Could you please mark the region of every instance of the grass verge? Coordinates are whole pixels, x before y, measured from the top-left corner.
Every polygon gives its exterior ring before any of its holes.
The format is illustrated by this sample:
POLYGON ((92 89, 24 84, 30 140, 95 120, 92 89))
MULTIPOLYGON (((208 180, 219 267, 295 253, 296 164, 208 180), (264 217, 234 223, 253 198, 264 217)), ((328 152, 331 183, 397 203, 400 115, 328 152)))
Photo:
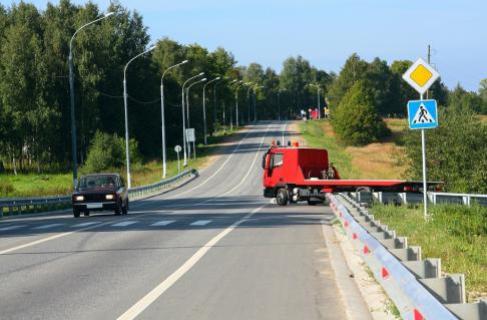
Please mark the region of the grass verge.
POLYGON ((308 146, 319 148, 324 148, 328 150, 329 161, 337 168, 342 178, 349 178, 358 177, 359 173, 357 169, 352 166, 352 157, 346 152, 344 147, 339 144, 336 138, 329 122, 325 120, 319 121, 304 121, 299 124, 300 133, 308 146))
POLYGON ((438 205, 430 208, 431 217, 427 222, 423 219, 422 208, 413 208, 382 205, 374 205, 371 210, 376 218, 396 231, 398 235, 407 236, 409 244, 421 246, 423 257, 436 257, 441 258, 443 271, 450 273, 464 273, 466 277, 467 300, 472 303, 477 297, 487 297, 487 256, 486 252, 487 244, 487 208, 479 206, 468 207, 455 205, 438 205))
POLYGON ((360 147, 345 146, 338 141, 336 137, 330 122, 326 120, 300 122, 299 129, 308 146, 328 149, 329 159, 338 170, 342 178, 369 179, 402 179, 407 168, 402 160, 404 152, 402 145, 403 130, 407 124, 404 119, 386 119, 386 123, 391 130, 392 136, 385 141, 374 143, 360 147))
MULTIPOLYGON (((65 195, 72 192, 72 173, 38 174, 29 173, 16 175, 10 174, 0 174, 0 198, 13 197, 31 197, 55 195, 65 195)), ((145 185, 157 182, 162 179, 162 161, 158 159, 145 162, 142 164, 132 164, 131 168, 132 178, 132 186, 138 186, 145 185)), ((188 166, 193 168, 200 169, 209 161, 210 157, 216 153, 220 143, 221 143, 236 131, 224 130, 226 131, 219 131, 213 136, 208 139, 209 144, 205 146, 201 144, 197 146, 197 159, 189 159, 188 166)), ((175 153, 172 148, 168 148, 167 173, 167 178, 177 174, 177 161, 175 153)), ((106 170, 106 172, 118 172, 125 176, 125 167, 106 170)), ((84 173, 81 168, 80 173, 84 173)))

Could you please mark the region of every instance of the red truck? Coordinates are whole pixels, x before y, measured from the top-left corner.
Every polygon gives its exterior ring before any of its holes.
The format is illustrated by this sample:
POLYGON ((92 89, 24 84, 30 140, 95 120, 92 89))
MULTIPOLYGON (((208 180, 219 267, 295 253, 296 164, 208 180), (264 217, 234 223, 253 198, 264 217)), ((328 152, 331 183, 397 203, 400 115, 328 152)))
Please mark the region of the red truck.
MULTIPOLYGON (((307 201, 310 206, 323 202, 326 193, 366 190, 373 191, 418 192, 422 192, 422 182, 410 182, 402 180, 367 180, 341 179, 337 169, 329 162, 327 150, 301 147, 295 142, 293 146, 285 147, 273 144, 264 155, 262 162, 263 172, 264 197, 276 199, 277 204, 282 206, 300 201, 307 201)), ((436 187, 438 183, 429 183, 427 187, 436 187)))

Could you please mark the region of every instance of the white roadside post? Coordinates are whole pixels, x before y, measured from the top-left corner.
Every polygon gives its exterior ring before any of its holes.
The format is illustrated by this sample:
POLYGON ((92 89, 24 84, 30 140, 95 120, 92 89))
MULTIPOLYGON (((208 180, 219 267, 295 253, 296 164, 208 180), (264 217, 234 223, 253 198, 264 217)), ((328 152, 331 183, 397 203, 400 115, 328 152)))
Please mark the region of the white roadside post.
POLYGON ((180 153, 182 150, 181 146, 180 145, 176 145, 174 148, 174 149, 177 154, 177 161, 178 175, 180 172, 180 153))
POLYGON ((420 95, 420 101, 408 101, 408 117, 410 129, 421 129, 423 184, 424 219, 427 219, 428 215, 427 179, 426 156, 426 152, 425 129, 437 128, 438 124, 437 107, 436 100, 423 100, 423 95, 439 77, 439 73, 431 66, 422 59, 420 58, 409 68, 403 76, 403 79, 415 89, 420 95))
POLYGON ((166 74, 166 73, 175 68, 181 65, 188 63, 189 60, 185 60, 169 67, 164 71, 161 77, 160 93, 161 95, 161 118, 162 152, 163 162, 162 179, 166 178, 167 173, 166 146, 166 141, 165 118, 164 95, 164 83, 163 81, 166 74))

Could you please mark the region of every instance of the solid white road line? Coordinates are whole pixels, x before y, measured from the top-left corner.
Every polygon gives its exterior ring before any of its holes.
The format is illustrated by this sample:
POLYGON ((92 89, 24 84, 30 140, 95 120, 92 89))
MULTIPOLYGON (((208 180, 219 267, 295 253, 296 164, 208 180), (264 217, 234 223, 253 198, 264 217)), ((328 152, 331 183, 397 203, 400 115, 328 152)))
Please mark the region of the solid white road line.
POLYGON ((87 222, 81 223, 71 226, 73 228, 82 227, 91 226, 89 225, 99 224, 100 222, 93 221, 91 222, 87 222))
POLYGON ((63 225, 64 224, 58 223, 52 223, 54 224, 50 224, 39 226, 31 229, 37 230, 40 230, 47 229, 63 225))
POLYGON ((159 221, 150 225, 151 226, 166 226, 175 222, 177 220, 162 220, 160 221, 159 221))
POLYGON ((212 220, 199 220, 197 221, 196 221, 190 224, 192 226, 204 226, 212 222, 212 220))
POLYGON ((18 229, 24 227, 28 226, 26 225, 14 225, 12 226, 11 226, 0 228, 0 231, 6 231, 18 229))
POLYGON ((136 318, 139 315, 166 291, 173 285, 197 263, 201 258, 224 237, 253 215, 266 206, 262 206, 255 209, 240 220, 239 220, 221 232, 209 241, 192 256, 180 267, 167 278, 158 285, 135 304, 118 318, 118 320, 127 320, 136 318))
POLYGON ((112 224, 111 227, 125 227, 136 223, 139 221, 124 221, 114 224, 112 224))

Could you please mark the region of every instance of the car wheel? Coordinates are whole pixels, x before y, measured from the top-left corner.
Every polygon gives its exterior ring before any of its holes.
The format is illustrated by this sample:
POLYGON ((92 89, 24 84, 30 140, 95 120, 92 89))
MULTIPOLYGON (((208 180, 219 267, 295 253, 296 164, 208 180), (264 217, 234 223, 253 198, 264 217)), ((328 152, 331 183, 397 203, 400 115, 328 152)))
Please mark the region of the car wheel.
POLYGON ((127 199, 124 206, 122 208, 122 213, 123 215, 127 215, 128 213, 128 199, 127 199))
POLYGON ((74 208, 73 209, 73 215, 75 218, 79 218, 80 216, 80 211, 78 209, 74 208))
POLYGON ((115 215, 120 215, 121 213, 121 205, 119 201, 115 209, 115 215))
POLYGON ((84 216, 87 217, 91 214, 90 213, 89 210, 85 210, 84 212, 84 216))
POLYGON ((276 197, 276 201, 278 205, 282 206, 286 206, 288 203, 289 197, 288 192, 286 189, 282 188, 280 188, 277 193, 276 197))

